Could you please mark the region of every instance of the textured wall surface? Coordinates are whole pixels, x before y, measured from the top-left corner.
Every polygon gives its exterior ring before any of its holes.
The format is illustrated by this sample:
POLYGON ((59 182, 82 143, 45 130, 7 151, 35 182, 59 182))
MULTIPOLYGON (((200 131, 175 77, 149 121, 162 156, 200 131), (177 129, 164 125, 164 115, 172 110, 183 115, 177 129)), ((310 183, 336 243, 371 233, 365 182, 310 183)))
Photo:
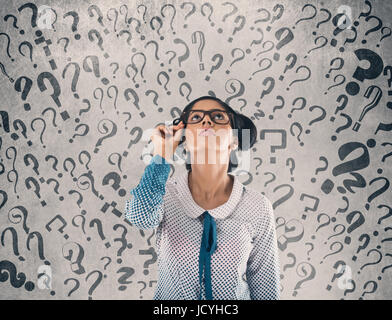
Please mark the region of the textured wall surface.
MULTIPOLYGON (((1 1, 0 38, 1 96, 0 111, 0 299, 152 299, 157 279, 157 258, 155 250, 155 231, 141 232, 124 220, 124 205, 130 189, 136 186, 150 157, 143 134, 159 123, 175 119, 188 102, 202 95, 215 95, 253 119, 258 129, 258 142, 251 151, 249 168, 238 173, 242 182, 264 193, 273 202, 279 245, 282 299, 391 299, 392 253, 391 165, 392 161, 392 105, 391 26, 392 2, 386 0, 358 1, 209 1, 29 1, 1 1)), ((179 162, 172 165, 171 176, 183 173, 186 167, 179 162)))

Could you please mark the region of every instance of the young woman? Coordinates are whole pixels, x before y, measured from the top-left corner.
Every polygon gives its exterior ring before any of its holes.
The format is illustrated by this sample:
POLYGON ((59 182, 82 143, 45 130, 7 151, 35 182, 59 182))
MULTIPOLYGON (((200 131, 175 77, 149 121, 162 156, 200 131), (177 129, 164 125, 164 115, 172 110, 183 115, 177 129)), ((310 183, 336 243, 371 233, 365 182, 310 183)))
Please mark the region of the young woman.
POLYGON ((235 155, 235 149, 247 150, 255 144, 257 133, 256 127, 249 118, 235 111, 228 105, 219 99, 211 96, 203 96, 189 103, 183 111, 180 118, 175 120, 171 126, 160 125, 155 128, 151 138, 154 144, 153 158, 146 167, 138 186, 130 191, 132 198, 126 201, 125 216, 136 228, 145 229, 156 228, 156 246, 158 257, 159 276, 153 300, 202 300, 243 300, 280 299, 280 274, 274 214, 271 202, 260 192, 243 185, 238 178, 230 173, 238 164, 235 155), (187 154, 186 173, 168 178, 174 152, 181 143, 187 154))

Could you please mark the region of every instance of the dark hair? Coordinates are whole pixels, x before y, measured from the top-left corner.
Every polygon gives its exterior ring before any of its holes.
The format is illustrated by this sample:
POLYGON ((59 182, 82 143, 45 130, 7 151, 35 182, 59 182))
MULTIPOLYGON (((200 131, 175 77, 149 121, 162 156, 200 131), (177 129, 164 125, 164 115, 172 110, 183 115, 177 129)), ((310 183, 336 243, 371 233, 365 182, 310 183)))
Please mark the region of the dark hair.
MULTIPOLYGON (((191 110, 194 104, 198 101, 208 99, 217 101, 225 110, 232 113, 233 117, 230 116, 230 122, 232 129, 237 129, 238 149, 246 151, 250 148, 256 143, 257 131, 256 127, 252 120, 246 116, 232 109, 229 105, 218 98, 211 96, 202 96, 190 102, 183 110, 180 118, 173 120, 173 124, 176 125, 181 121, 185 121, 185 116, 187 112, 191 110), (249 130, 249 142, 242 140, 243 136, 242 131, 247 129, 249 130)), ((238 167, 238 160, 236 156, 235 151, 231 151, 229 163, 227 172, 231 172, 234 169, 238 167)), ((186 169, 191 172, 190 155, 188 152, 188 158, 186 161, 186 169)), ((185 141, 185 136, 183 135, 180 141, 179 146, 185 141)))

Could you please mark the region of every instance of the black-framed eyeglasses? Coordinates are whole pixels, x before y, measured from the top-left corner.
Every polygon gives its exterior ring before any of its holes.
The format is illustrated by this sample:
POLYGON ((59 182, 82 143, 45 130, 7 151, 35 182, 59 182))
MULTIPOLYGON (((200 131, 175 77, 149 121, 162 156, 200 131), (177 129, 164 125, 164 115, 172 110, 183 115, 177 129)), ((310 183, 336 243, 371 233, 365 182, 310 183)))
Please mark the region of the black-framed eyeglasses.
POLYGON ((214 123, 222 125, 227 124, 232 120, 233 120, 233 117, 232 112, 229 112, 224 110, 218 109, 204 110, 192 109, 185 114, 184 121, 187 124, 195 124, 201 122, 204 118, 206 114, 208 114, 210 118, 214 123))

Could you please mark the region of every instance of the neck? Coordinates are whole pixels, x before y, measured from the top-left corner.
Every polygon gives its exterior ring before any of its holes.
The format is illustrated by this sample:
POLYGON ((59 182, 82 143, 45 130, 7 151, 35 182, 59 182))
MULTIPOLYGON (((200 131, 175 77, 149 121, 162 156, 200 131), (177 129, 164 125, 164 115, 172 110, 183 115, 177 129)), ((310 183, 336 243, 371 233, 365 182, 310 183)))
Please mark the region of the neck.
POLYGON ((193 194, 198 196, 198 197, 207 201, 225 194, 230 194, 232 187, 234 179, 227 172, 228 164, 220 165, 222 164, 192 164, 192 170, 189 174, 189 187, 192 193, 193 194))

